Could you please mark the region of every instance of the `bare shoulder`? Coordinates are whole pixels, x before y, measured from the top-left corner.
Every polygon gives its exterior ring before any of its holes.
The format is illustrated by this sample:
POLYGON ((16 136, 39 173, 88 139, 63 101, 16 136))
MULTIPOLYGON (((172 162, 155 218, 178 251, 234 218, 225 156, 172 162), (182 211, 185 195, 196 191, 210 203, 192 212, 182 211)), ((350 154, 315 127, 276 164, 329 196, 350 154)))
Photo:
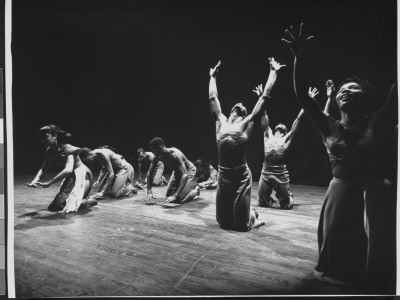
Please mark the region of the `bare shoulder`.
POLYGON ((183 154, 179 149, 175 147, 172 147, 168 149, 172 150, 171 151, 171 155, 178 156, 182 156, 183 154))
POLYGON ((103 148, 101 149, 97 149, 93 150, 93 153, 98 157, 105 158, 109 158, 112 152, 112 151, 108 149, 103 148))

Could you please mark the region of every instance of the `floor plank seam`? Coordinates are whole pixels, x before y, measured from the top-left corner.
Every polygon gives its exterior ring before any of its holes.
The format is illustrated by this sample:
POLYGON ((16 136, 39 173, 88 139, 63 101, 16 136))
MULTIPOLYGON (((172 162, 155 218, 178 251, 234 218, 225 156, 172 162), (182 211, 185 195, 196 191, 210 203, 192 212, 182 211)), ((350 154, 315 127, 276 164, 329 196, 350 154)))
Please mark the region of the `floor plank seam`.
POLYGON ((185 279, 193 270, 197 263, 199 262, 212 252, 221 246, 222 246, 222 243, 212 249, 207 252, 207 253, 203 255, 194 262, 190 268, 188 272, 186 272, 182 278, 180 280, 174 287, 175 288, 177 288, 185 279))

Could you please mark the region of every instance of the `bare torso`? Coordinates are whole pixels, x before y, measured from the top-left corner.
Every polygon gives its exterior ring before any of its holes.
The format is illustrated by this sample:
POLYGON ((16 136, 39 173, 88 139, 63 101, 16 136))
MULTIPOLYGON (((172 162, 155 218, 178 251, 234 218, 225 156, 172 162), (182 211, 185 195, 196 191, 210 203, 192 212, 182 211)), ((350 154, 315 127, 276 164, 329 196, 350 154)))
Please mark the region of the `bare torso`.
POLYGON ((240 123, 235 123, 231 124, 224 122, 217 133, 217 142, 219 158, 219 164, 224 167, 233 168, 243 165, 247 162, 246 157, 246 148, 248 140, 248 136, 247 127, 245 127, 240 123))
POLYGON ((108 157, 111 163, 111 165, 114 171, 124 166, 124 163, 123 158, 121 155, 117 154, 112 151, 108 149, 96 149, 92 152, 96 154, 101 153, 104 157, 108 157))

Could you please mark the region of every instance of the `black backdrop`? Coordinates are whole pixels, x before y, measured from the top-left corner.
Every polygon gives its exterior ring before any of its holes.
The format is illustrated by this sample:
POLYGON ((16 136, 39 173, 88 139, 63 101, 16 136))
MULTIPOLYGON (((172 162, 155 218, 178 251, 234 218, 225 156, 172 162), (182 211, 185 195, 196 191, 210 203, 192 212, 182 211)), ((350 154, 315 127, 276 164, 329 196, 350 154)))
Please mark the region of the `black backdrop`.
MULTIPOLYGON (((396 18, 396 1, 316 0, 211 0, 148 0, 144 1, 66 0, 13 0, 12 27, 14 164, 16 174, 32 174, 40 168, 44 158, 44 150, 37 135, 37 129, 47 124, 56 124, 73 135, 72 145, 94 147, 105 144, 112 145, 136 167, 135 149, 147 146, 150 139, 156 136, 163 137, 168 145, 181 149, 189 159, 208 158, 217 166, 217 153, 214 124, 209 111, 208 96, 209 69, 221 58, 222 66, 218 78, 218 88, 223 112, 227 114, 234 103, 243 102, 251 111, 257 99, 252 90, 259 83, 265 84, 269 70, 267 58, 272 56, 288 66, 281 71, 268 106, 271 126, 281 122, 290 127, 299 110, 293 91, 292 76, 293 59, 289 49, 280 41, 286 27, 304 22, 304 30, 316 37, 310 52, 308 67, 309 82, 320 90, 319 101, 325 102, 325 81, 330 78, 337 82, 350 75, 356 74, 370 80, 377 89, 383 102, 390 85, 397 79, 396 18)), ((326 185, 331 176, 328 158, 320 137, 306 118, 293 142, 288 161, 292 183, 311 185, 326 185)), ((258 122, 254 129, 247 155, 254 179, 258 180, 263 158, 262 133, 258 122)))

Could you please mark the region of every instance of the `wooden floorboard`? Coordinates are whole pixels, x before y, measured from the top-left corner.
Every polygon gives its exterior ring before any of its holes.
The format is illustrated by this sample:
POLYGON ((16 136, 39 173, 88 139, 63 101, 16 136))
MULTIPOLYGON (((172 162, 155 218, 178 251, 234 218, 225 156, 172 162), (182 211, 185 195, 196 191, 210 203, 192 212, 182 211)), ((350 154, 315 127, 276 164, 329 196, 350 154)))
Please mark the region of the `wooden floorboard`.
MULTIPOLYGON (((117 296, 153 296, 234 295, 314 295, 361 294, 358 290, 323 284, 313 279, 311 273, 317 261, 317 225, 326 187, 291 186, 295 197, 295 208, 289 211, 272 208, 257 208, 261 219, 265 221, 266 225, 248 232, 237 232, 221 229, 215 220, 215 191, 202 191, 200 199, 175 208, 166 208, 158 205, 148 206, 143 204, 146 191, 139 191, 137 195, 121 199, 104 199, 96 206, 66 215, 48 212, 46 208, 53 198, 58 187, 32 189, 25 186, 31 177, 15 177, 15 224, 14 228, 15 242, 15 276, 17 297, 117 296)), ((257 205, 257 182, 252 185, 252 207, 257 205)), ((154 187, 154 194, 157 198, 165 195, 166 187, 154 187)))

